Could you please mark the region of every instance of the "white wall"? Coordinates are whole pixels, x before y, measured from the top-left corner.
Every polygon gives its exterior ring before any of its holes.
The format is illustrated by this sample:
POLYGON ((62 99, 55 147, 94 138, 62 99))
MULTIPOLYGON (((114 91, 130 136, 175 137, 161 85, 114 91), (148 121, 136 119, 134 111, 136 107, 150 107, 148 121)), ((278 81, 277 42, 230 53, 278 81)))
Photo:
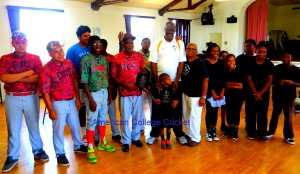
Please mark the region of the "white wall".
POLYGON ((292 8, 296 7, 300 7, 300 5, 293 5, 279 6, 269 5, 268 22, 268 33, 272 30, 284 30, 287 32, 288 38, 291 40, 296 39, 300 39, 295 36, 300 36, 300 9, 298 10, 292 10, 292 8))
MULTIPOLYGON (((154 38, 157 39, 163 36, 163 27, 168 18, 193 19, 200 18, 201 14, 196 14, 179 12, 165 13, 164 16, 159 16, 157 10, 119 6, 114 6, 110 5, 101 7, 99 11, 93 11, 90 7, 90 3, 70 1, 59 1, 51 0, 47 1, 27 0, 0 0, 0 25, 1 23, 0 36, 1 40, 0 45, 0 55, 6 54, 13 51, 12 47, 10 45, 10 28, 6 9, 6 5, 27 6, 31 7, 48 8, 61 9, 65 10, 66 18, 67 20, 65 26, 56 26, 66 29, 65 44, 65 50, 78 41, 75 33, 78 26, 81 25, 88 25, 92 30, 94 26, 101 28, 101 33, 100 37, 108 40, 108 52, 114 54, 118 53, 118 46, 119 48, 117 37, 119 31, 125 31, 125 21, 123 16, 124 14, 135 15, 152 16, 156 17, 154 24, 155 24, 154 38)), ((220 46, 224 49, 234 54, 240 54, 243 50, 243 43, 245 39, 245 11, 247 7, 253 0, 233 0, 234 2, 227 1, 221 2, 213 8, 213 12, 215 20, 215 25, 210 25, 202 26, 200 20, 192 20, 191 25, 191 42, 198 44, 199 50, 206 50, 205 43, 210 41, 209 39, 210 33, 222 33, 223 44, 220 46), (232 15, 238 16, 238 22, 234 24, 227 24, 226 19, 232 15), (223 41, 228 41, 226 46, 223 41)))

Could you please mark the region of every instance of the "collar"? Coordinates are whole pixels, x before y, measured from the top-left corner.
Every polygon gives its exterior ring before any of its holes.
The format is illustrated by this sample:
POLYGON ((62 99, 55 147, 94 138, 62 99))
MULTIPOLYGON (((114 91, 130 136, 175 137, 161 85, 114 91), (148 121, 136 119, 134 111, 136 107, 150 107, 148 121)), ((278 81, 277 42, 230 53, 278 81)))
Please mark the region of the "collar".
POLYGON ((26 51, 22 56, 21 54, 21 56, 14 51, 12 54, 12 57, 15 58, 20 58, 20 59, 24 57, 27 53, 26 51))

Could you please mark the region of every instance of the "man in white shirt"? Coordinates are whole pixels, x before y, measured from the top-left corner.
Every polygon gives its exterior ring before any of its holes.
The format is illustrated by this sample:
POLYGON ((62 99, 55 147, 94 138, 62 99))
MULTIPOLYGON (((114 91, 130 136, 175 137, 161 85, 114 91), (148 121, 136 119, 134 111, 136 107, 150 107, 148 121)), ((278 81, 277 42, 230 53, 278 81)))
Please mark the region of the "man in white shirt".
MULTIPOLYGON (((167 73, 171 78, 173 82, 173 86, 174 90, 178 90, 180 94, 182 93, 179 81, 184 67, 184 62, 186 61, 185 48, 184 43, 180 40, 176 40, 174 36, 176 29, 175 24, 169 20, 166 24, 164 29, 165 33, 164 37, 159 39, 154 42, 153 47, 151 51, 149 60, 151 63, 151 69, 153 77, 156 83, 156 86, 159 91, 161 90, 161 84, 158 79, 159 75, 163 73, 167 73)), ((173 130, 180 144, 187 144, 187 139, 185 138, 185 134, 182 130, 182 107, 181 98, 176 108, 177 110, 176 115, 174 115, 174 121, 173 130)), ((151 117, 152 125, 152 129, 150 133, 150 137, 145 141, 149 144, 153 144, 159 135, 159 128, 160 126, 157 120, 159 120, 159 113, 157 113, 157 109, 158 105, 152 104, 152 113, 151 117)))

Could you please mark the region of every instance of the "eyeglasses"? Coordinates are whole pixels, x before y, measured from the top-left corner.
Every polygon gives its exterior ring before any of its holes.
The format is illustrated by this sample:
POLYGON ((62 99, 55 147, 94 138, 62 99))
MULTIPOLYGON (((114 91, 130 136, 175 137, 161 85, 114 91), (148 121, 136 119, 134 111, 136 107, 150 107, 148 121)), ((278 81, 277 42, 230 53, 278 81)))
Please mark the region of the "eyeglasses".
POLYGON ((98 44, 91 44, 94 46, 102 46, 102 44, 100 43, 98 44))
POLYGON ((197 51, 197 49, 193 48, 186 48, 186 50, 191 51, 197 51))

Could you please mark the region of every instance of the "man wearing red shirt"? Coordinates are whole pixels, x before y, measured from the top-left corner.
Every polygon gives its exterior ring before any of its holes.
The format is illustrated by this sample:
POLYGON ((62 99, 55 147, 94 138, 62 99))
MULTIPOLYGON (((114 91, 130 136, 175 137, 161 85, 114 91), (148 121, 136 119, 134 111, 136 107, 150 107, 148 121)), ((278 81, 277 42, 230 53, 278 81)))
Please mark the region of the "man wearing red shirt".
POLYGON ((39 98, 37 92, 38 75, 41 71, 42 63, 39 56, 31 54, 26 52, 27 44, 27 39, 25 34, 18 31, 12 32, 12 45, 16 51, 12 53, 2 56, 0 60, 0 80, 5 83, 4 88, 6 92, 5 103, 6 118, 8 133, 8 145, 7 158, 2 170, 4 172, 8 172, 18 163, 18 159, 20 155, 20 134, 22 123, 22 116, 24 115, 28 130, 30 142, 34 156, 34 157, 43 161, 48 161, 49 157, 43 149, 43 143, 40 136, 39 127, 39 98))
POLYGON ((71 60, 66 60, 65 57, 64 51, 62 47, 58 41, 52 41, 48 43, 47 48, 49 55, 52 59, 44 66, 40 74, 39 85, 39 89, 43 96, 44 101, 49 112, 49 116, 52 120, 53 132, 53 142, 57 160, 58 164, 64 166, 68 166, 69 162, 65 155, 66 155, 64 148, 64 128, 66 123, 68 124, 71 130, 72 138, 74 142, 74 152, 81 152, 85 153, 87 151, 80 137, 78 111, 81 106, 78 87, 77 74, 71 60))
POLYGON ((135 37, 128 33, 123 35, 122 42, 124 50, 116 55, 113 60, 111 70, 111 75, 115 81, 118 85, 118 92, 119 90, 121 121, 122 137, 121 141, 122 145, 122 152, 129 152, 129 145, 131 141, 135 145, 139 147, 144 146, 140 140, 140 133, 141 125, 138 124, 141 118, 143 110, 142 103, 142 92, 139 88, 135 86, 136 79, 138 73, 144 71, 144 58, 140 53, 133 51, 133 42, 135 37), (131 115, 132 115, 132 132, 130 132, 128 122, 131 115))

